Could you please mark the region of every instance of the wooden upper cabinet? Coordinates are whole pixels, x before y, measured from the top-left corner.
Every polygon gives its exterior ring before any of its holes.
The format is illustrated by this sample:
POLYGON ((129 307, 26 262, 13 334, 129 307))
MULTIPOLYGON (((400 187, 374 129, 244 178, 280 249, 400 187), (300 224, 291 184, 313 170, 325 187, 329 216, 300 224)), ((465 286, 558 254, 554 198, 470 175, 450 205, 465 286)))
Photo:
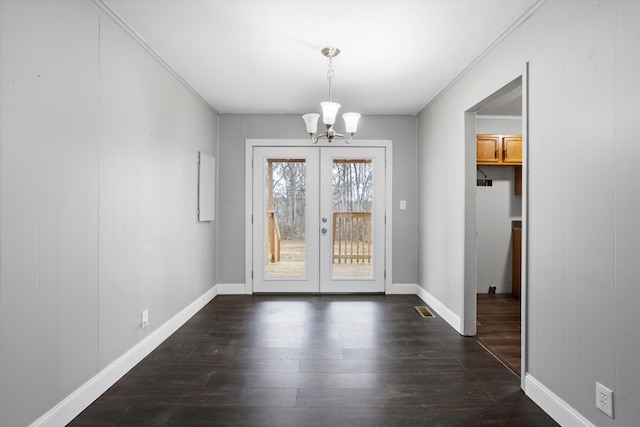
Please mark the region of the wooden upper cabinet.
POLYGON ((514 166, 522 164, 522 139, 521 135, 505 135, 483 134, 477 134, 477 165, 495 165, 514 166))
POLYGON ((522 139, 521 135, 510 135, 508 136, 504 136, 502 139, 503 158, 502 160, 504 164, 513 164, 522 165, 522 139))
POLYGON ((500 137, 497 135, 477 135, 477 164, 498 164, 500 159, 500 154, 501 146, 500 137))

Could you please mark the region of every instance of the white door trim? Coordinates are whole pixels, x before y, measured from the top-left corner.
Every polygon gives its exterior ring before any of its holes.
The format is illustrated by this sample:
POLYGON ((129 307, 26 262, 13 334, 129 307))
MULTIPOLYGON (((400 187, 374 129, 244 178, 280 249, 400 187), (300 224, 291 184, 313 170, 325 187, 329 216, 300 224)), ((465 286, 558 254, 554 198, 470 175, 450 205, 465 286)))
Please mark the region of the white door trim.
POLYGON ((525 65, 522 76, 522 145, 522 209, 521 272, 521 388, 525 390, 526 379, 528 370, 528 358, 527 351, 529 344, 529 338, 527 333, 528 305, 528 280, 529 258, 528 254, 529 230, 529 117, 529 61, 525 65))
MULTIPOLYGON (((260 146, 314 146, 308 139, 247 139, 245 149, 245 294, 253 294, 253 229, 252 225, 253 205, 253 148, 260 146)), ((361 147, 386 147, 386 163, 385 174, 386 196, 385 209, 386 213, 385 232, 385 270, 385 293, 392 293, 392 232, 393 180, 393 159, 392 140, 355 140, 348 146, 361 147)), ((319 142, 316 146, 338 146, 345 143, 340 140, 330 144, 325 141, 319 142)))

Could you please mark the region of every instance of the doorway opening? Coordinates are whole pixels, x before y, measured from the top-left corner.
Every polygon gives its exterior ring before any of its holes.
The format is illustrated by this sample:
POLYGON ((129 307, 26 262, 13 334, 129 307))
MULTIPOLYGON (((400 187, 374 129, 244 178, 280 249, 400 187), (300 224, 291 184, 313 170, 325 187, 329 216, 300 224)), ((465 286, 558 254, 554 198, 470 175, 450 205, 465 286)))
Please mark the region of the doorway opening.
POLYGON ((489 96, 465 113, 465 132, 467 139, 467 164, 466 197, 468 202, 467 217, 465 278, 469 279, 465 288, 465 335, 473 335, 483 346, 515 373, 523 378, 525 349, 523 280, 525 269, 523 250, 526 239, 522 231, 526 229, 526 172, 527 168, 526 147, 527 126, 526 113, 526 69, 523 74, 489 96))

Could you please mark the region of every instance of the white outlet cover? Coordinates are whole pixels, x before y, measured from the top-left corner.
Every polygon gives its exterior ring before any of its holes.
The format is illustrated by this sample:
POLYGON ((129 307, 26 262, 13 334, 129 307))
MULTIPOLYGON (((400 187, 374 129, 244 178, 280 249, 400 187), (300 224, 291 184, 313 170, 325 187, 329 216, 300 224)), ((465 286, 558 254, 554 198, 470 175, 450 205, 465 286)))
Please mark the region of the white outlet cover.
POLYGON ((610 417, 614 419, 613 412, 614 401, 613 398, 613 391, 596 381, 596 407, 610 417))

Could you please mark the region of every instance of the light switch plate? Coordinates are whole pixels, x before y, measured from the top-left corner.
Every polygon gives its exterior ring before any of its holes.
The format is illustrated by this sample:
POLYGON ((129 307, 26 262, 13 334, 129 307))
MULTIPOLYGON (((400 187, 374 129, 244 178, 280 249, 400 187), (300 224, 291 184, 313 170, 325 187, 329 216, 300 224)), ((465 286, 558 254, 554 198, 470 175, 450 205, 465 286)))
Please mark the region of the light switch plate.
POLYGON ((144 328, 148 325, 149 320, 148 319, 148 309, 144 310, 143 310, 141 314, 141 327, 144 328))

